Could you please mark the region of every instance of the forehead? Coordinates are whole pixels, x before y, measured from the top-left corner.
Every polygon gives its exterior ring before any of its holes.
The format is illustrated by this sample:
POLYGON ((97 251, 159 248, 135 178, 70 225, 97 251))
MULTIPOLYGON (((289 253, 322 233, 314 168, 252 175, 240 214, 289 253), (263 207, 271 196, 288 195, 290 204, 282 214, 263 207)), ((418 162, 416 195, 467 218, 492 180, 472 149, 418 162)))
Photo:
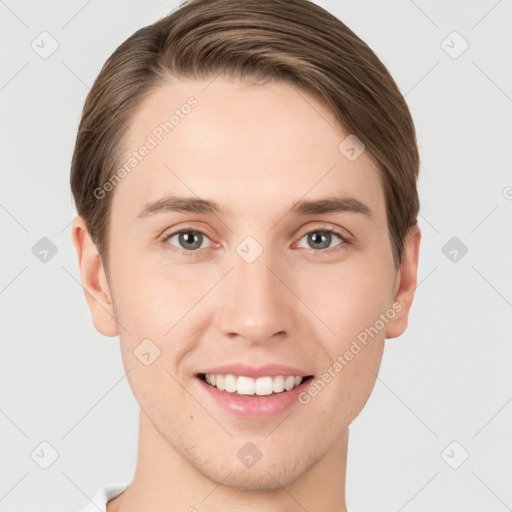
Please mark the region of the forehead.
POLYGON ((243 215, 275 209, 304 198, 329 195, 351 196, 369 205, 376 216, 385 215, 383 194, 378 170, 372 158, 365 150, 356 160, 349 160, 340 149, 340 144, 349 134, 343 131, 330 110, 310 94, 285 82, 276 81, 254 86, 243 81, 218 77, 210 80, 177 81, 157 88, 144 99, 132 116, 129 130, 124 139, 124 159, 119 168, 131 158, 133 166, 128 165, 121 181, 115 188, 112 211, 133 218, 150 202, 169 194, 194 196, 217 201, 234 214, 243 215))

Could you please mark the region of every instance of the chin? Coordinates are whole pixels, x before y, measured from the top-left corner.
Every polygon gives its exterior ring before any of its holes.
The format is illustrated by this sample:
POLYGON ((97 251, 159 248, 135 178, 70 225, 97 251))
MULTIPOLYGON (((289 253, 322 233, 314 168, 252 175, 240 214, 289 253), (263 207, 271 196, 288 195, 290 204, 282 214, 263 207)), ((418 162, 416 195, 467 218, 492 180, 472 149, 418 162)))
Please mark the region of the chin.
POLYGON ((209 463, 203 460, 190 460, 192 465, 207 478, 225 487, 242 490, 269 490, 278 489, 293 482, 307 472, 314 463, 309 463, 307 458, 304 454, 296 460, 290 460, 289 454, 279 458, 273 457, 264 461, 264 456, 252 467, 248 468, 234 456, 233 462, 229 462, 225 453, 217 459, 220 463, 211 463, 213 456, 209 463))
POLYGON ((223 467, 216 471, 208 472, 205 476, 222 486, 242 490, 271 490, 278 489, 285 485, 287 485, 297 479, 301 473, 292 474, 289 468, 281 468, 276 470, 275 466, 272 470, 262 467, 259 469, 253 468, 240 470, 240 467, 223 467))

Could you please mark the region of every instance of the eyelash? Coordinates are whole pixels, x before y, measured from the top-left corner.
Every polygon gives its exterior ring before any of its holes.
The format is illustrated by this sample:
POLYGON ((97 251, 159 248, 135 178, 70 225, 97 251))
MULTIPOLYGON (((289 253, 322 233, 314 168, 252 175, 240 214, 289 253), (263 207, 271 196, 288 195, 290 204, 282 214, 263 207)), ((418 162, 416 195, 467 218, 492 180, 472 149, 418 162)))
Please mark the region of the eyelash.
MULTIPOLYGON (((298 238, 299 241, 306 235, 319 232, 338 236, 341 240, 341 243, 332 248, 322 249, 317 250, 311 249, 313 252, 329 253, 329 254, 344 249, 346 245, 350 245, 352 242, 347 236, 332 228, 316 227, 318 228, 303 232, 298 238)), ((199 249, 191 250, 187 250, 181 249, 168 243, 167 240, 174 235, 191 232, 199 233, 207 238, 211 238, 207 234, 196 228, 190 227, 186 227, 177 231, 166 233, 161 239, 161 244, 168 249, 172 246, 172 250, 177 251, 178 253, 187 257, 194 257, 199 256, 201 251, 199 249)))

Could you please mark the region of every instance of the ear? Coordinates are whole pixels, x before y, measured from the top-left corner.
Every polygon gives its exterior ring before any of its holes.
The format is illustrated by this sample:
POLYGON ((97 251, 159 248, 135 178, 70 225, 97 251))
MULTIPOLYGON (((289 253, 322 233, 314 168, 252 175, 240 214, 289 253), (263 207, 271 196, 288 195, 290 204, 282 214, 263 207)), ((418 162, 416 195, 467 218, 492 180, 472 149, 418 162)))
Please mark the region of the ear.
POLYGON ((114 310, 110 290, 102 262, 96 247, 90 236, 87 226, 83 218, 79 216, 72 222, 72 239, 77 253, 80 272, 80 277, 86 300, 92 316, 93 323, 97 331, 106 336, 112 337, 118 335, 118 330, 116 321, 114 315, 114 310))
POLYGON ((405 240, 403 257, 401 265, 396 276, 394 287, 392 308, 397 312, 394 318, 387 324, 386 333, 386 338, 394 338, 403 334, 407 328, 409 312, 412 304, 417 284, 417 274, 421 233, 417 224, 416 224, 410 228, 405 240))

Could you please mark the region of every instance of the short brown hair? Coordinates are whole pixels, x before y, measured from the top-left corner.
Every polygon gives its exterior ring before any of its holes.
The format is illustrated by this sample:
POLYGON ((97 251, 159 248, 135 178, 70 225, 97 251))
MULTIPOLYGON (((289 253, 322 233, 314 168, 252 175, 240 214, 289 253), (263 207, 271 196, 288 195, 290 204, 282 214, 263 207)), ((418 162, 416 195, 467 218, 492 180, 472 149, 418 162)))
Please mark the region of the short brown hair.
POLYGON ((419 171, 419 156, 414 125, 407 104, 387 69, 371 49, 339 19, 309 0, 189 0, 163 18, 137 31, 119 46, 104 64, 85 101, 71 165, 71 187, 79 216, 83 217, 108 273, 108 234, 112 193, 100 199, 93 193, 111 178, 120 164, 123 137, 137 107, 147 95, 173 78, 203 79, 220 75, 260 80, 283 80, 312 94, 330 108, 345 131, 358 137, 378 166, 385 195, 388 227, 396 269, 401 264, 405 239, 410 227, 417 222, 419 202, 416 184, 419 171))

